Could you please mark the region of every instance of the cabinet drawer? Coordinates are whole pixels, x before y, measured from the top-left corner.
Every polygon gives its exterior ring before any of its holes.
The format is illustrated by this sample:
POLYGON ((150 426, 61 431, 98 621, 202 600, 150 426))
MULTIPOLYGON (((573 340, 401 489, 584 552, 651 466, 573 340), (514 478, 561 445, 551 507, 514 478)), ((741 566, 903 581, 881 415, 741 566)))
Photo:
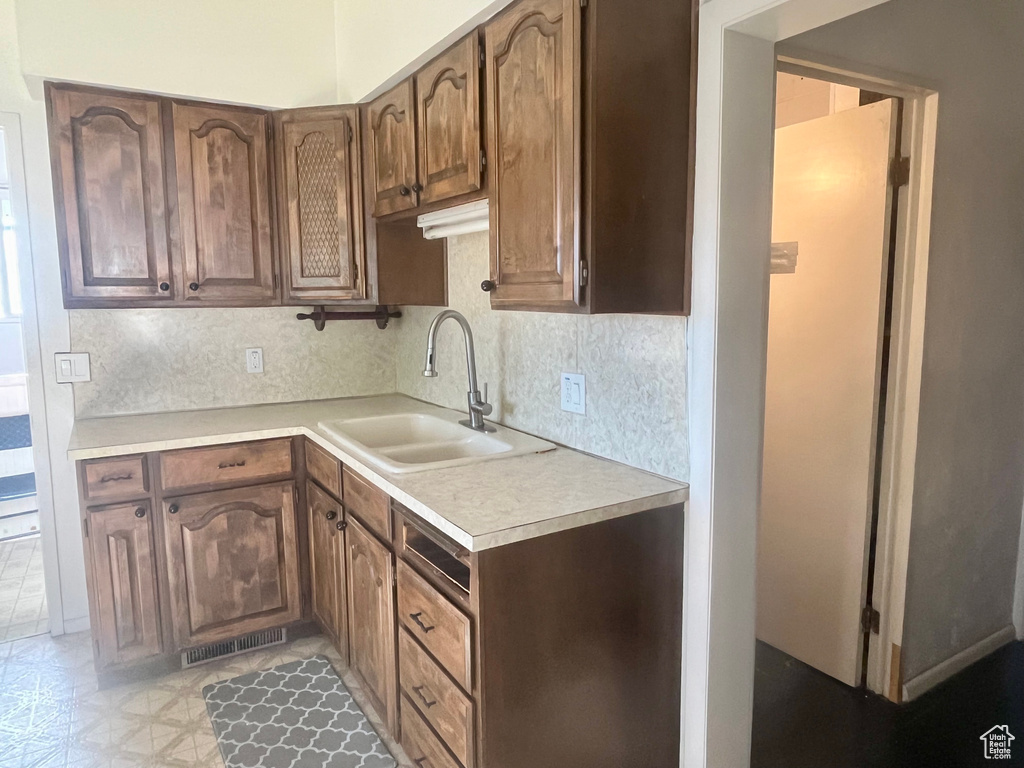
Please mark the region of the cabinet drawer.
POLYGON ((266 478, 290 475, 292 471, 291 439, 286 438, 271 441, 233 444, 160 453, 161 481, 165 492, 215 484, 240 483, 266 478))
POLYGON ((370 529, 388 542, 392 539, 392 527, 388 495, 345 467, 343 471, 344 500, 346 508, 353 513, 370 529))
POLYGON ((87 500, 126 498, 149 494, 149 482, 144 455, 131 456, 87 461, 82 462, 83 486, 87 500))
POLYGON ((471 620, 446 598, 440 594, 403 561, 398 561, 398 602, 399 620, 427 649, 464 689, 471 690, 472 673, 471 660, 471 620))
POLYGON ((342 497, 342 486, 341 465, 339 461, 308 439, 305 444, 305 459, 307 474, 322 487, 339 499, 342 497))
POLYGON ((401 743, 413 764, 422 768, 459 768, 458 763, 451 757, 409 700, 403 695, 401 703, 401 743))
POLYGON ((474 722, 472 701, 445 674, 406 631, 399 631, 399 645, 400 685, 404 693, 466 768, 473 768, 474 744, 474 722))

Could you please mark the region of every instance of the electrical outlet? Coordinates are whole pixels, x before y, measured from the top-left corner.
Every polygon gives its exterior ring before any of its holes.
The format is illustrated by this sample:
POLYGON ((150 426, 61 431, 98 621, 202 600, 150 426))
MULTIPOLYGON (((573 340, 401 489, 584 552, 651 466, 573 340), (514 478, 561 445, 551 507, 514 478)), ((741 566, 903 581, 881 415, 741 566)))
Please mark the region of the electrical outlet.
POLYGON ((264 373, 263 360, 263 353, 262 348, 247 348, 245 353, 246 355, 246 369, 249 374, 264 373))
POLYGON ((585 415, 586 411, 585 404, 586 399, 585 376, 581 374, 562 373, 561 378, 561 409, 565 411, 585 415))
POLYGON ((57 353, 55 359, 56 383, 64 383, 87 382, 91 380, 90 358, 88 353, 57 353))

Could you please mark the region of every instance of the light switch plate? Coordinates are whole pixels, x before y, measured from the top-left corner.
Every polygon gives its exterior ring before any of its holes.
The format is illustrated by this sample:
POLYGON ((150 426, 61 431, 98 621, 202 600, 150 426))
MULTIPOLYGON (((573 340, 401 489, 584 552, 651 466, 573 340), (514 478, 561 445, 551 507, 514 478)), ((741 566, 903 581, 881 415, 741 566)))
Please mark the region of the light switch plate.
POLYGON ((262 348, 246 348, 246 369, 249 374, 264 373, 263 362, 263 355, 262 348))
POLYGON ((585 415, 586 411, 585 405, 586 399, 585 376, 581 374, 562 373, 561 378, 561 408, 565 411, 585 415))
POLYGON ((66 383, 87 382, 91 380, 90 358, 88 353, 56 353, 55 358, 55 370, 57 383, 66 383))

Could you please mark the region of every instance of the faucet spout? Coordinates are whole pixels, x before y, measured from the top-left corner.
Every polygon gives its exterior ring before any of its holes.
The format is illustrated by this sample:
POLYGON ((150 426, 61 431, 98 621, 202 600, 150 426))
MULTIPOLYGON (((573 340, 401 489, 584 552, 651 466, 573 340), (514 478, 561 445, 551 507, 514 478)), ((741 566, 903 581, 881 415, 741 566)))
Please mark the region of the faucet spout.
POLYGON ((469 390, 467 394, 469 419, 460 423, 479 431, 495 431, 486 425, 483 417, 490 414, 494 408, 486 401, 486 393, 482 398, 478 387, 475 354, 475 349, 472 331, 467 319, 460 313, 454 310, 446 310, 439 313, 432 322, 428 332, 426 356, 423 376, 432 378, 437 376, 435 351, 437 332, 443 322, 449 318, 455 320, 463 331, 465 342, 469 390))

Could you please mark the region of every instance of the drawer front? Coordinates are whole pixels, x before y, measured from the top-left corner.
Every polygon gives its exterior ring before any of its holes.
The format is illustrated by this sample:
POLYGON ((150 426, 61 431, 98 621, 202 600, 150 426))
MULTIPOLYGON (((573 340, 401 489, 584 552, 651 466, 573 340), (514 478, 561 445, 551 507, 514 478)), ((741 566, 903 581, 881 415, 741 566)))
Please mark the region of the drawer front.
POLYGON ((398 563, 398 600, 399 620, 423 645, 465 690, 471 690, 472 675, 471 658, 471 620, 444 596, 439 593, 401 559, 398 563))
POLYGON ((433 733, 422 717, 410 703, 408 699, 403 695, 401 703, 401 743, 413 764, 419 768, 459 768, 458 764, 448 753, 445 748, 433 733))
POLYGON ((446 675, 405 631, 399 631, 399 645, 400 685, 403 692, 434 729, 456 757, 467 768, 473 768, 474 744, 474 722, 472 701, 446 675))
POLYGON ((392 541, 392 526, 388 495, 345 467, 343 471, 344 500, 347 509, 354 513, 368 528, 388 542, 392 541))
POLYGON ((316 481, 319 485, 337 498, 342 498, 342 487, 341 466, 340 462, 317 445, 308 439, 305 444, 305 454, 306 468, 308 476, 316 481))
POLYGON ((167 452, 160 454, 161 482, 165 492, 216 484, 241 483, 265 478, 285 476, 292 473, 291 439, 287 438, 269 441, 232 444, 167 452))
POLYGON ((83 484, 87 500, 126 498, 148 494, 150 485, 144 455, 136 455, 124 457, 86 461, 82 462, 83 484))

